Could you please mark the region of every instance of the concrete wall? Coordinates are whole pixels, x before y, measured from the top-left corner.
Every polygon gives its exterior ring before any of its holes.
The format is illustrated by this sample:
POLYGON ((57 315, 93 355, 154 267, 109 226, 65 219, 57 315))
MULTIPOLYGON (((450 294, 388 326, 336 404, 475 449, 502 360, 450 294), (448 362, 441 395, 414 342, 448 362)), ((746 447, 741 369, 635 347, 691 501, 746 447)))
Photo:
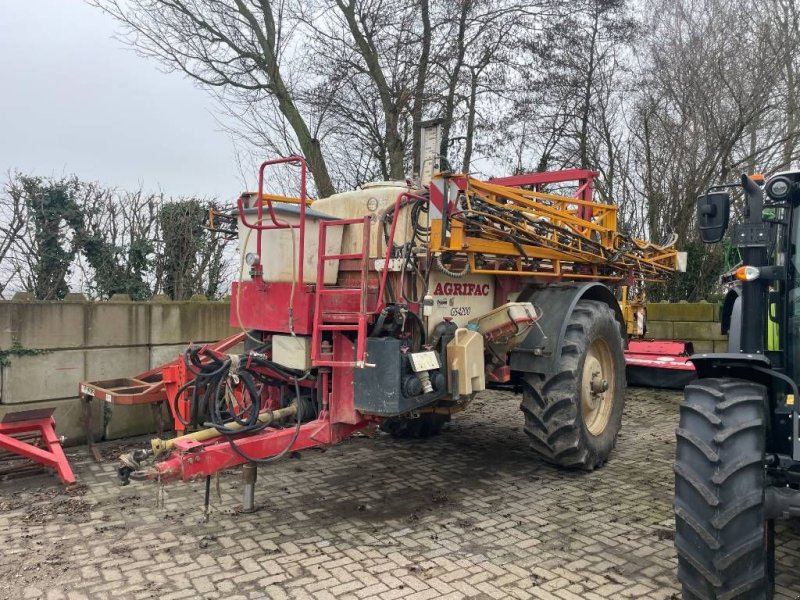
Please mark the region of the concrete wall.
MULTIPOLYGON (((229 303, 200 300, 185 302, 131 302, 125 297, 117 297, 107 302, 88 302, 80 295, 70 294, 64 302, 28 301, 23 294, 10 301, 0 302, 0 417, 7 412, 35 408, 54 407, 58 433, 67 437, 69 444, 83 441, 82 409, 77 394, 78 381, 131 377, 171 360, 180 354, 187 344, 215 341, 235 333, 229 326, 229 303)), ((112 439, 154 431, 150 406, 129 407, 113 406, 95 400, 93 411, 96 439, 112 439)))
MULTIPOLYGON (((80 295, 69 295, 65 302, 32 302, 20 295, 13 300, 0 302, 0 419, 5 412, 33 408, 55 407, 58 433, 67 437, 69 444, 83 441, 82 407, 77 395, 78 381, 131 377, 178 357, 187 344, 215 341, 236 333, 229 325, 229 303, 199 300, 186 302, 131 302, 125 297, 106 302, 88 302, 80 295)), ((718 305, 706 303, 648 304, 648 338, 692 341, 696 352, 725 351, 727 339, 719 333, 718 305)), ((95 400, 92 410, 96 439, 111 439, 153 432, 153 419, 149 406, 132 407, 114 406, 95 400)))
POLYGON ((652 303, 647 305, 647 339, 662 339, 686 341, 692 341, 695 352, 727 352, 727 336, 720 334, 719 311, 719 305, 704 302, 696 303, 652 303))

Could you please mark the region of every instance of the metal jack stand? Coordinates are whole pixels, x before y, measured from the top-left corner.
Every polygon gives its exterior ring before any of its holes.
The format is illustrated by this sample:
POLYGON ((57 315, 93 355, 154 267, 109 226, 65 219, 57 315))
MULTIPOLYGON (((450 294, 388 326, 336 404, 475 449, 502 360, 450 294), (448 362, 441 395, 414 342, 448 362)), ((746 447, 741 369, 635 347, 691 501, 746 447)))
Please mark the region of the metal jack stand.
POLYGON ((242 470, 243 489, 242 508, 242 512, 251 513, 255 511, 255 486, 257 478, 257 464, 250 462, 243 465, 242 470))
POLYGON ((55 422, 52 416, 54 409, 46 409, 32 410, 6 414, 0 423, 0 448, 54 469, 63 483, 68 484, 76 483, 75 477, 61 446, 61 439, 55 434, 55 422), (42 447, 22 441, 14 436, 26 433, 39 433, 42 447))

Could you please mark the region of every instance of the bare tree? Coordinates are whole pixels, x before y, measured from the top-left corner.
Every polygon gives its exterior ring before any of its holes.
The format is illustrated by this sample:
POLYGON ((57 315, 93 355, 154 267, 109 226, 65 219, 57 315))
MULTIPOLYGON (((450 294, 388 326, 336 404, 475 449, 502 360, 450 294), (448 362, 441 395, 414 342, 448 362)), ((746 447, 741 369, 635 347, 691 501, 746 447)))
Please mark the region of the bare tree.
POLYGON ((97 298, 107 298, 114 294, 127 294, 136 300, 149 299, 153 293, 154 285, 152 273, 158 236, 158 210, 165 200, 163 194, 147 194, 141 189, 134 192, 119 192, 110 189, 97 197, 93 205, 83 207, 87 232, 79 263, 84 275, 86 291, 97 298))
POLYGON ((85 237, 84 217, 80 207, 83 202, 92 200, 99 190, 82 185, 75 177, 66 177, 56 180, 52 180, 15 174, 5 188, 22 212, 21 217, 25 224, 14 235, 9 253, 17 289, 32 292, 38 300, 59 300, 69 291, 69 279, 74 260, 81 248, 85 237))
POLYGON ((148 299, 155 293, 166 293, 177 299, 185 299, 194 294, 202 293, 215 298, 225 294, 232 269, 226 238, 210 231, 205 225, 209 208, 219 208, 213 200, 190 198, 171 199, 161 194, 149 194, 142 191, 123 192, 94 183, 81 181, 75 176, 52 179, 10 173, 0 196, 0 297, 18 291, 32 292, 38 300, 59 300, 70 290, 80 290, 95 298, 105 299, 114 294, 127 294, 138 301, 148 299))
POLYGON ((127 33, 126 40, 145 56, 156 58, 169 69, 182 72, 204 86, 211 88, 223 88, 230 94, 244 99, 247 107, 268 100, 272 100, 302 153, 307 158, 319 195, 326 196, 335 192, 314 122, 314 115, 308 113, 298 97, 302 96, 302 80, 292 75, 293 69, 302 65, 294 37, 296 23, 291 20, 288 0, 234 0, 227 2, 212 0, 96 0, 96 5, 123 23, 127 33))
POLYGON ((16 174, 9 172, 0 197, 0 266, 0 298, 5 298, 5 291, 20 275, 20 267, 16 261, 16 252, 22 239, 26 238, 24 232, 28 225, 27 212, 23 200, 23 192, 21 184, 16 174))
POLYGON ((786 53, 797 53, 797 45, 784 46, 775 43, 776 27, 772 17, 777 0, 763 3, 752 0, 681 0, 677 2, 659 1, 650 4, 639 96, 632 131, 636 141, 642 199, 648 203, 648 234, 655 240, 666 230, 674 230, 689 254, 689 271, 667 287, 672 298, 702 298, 715 291, 725 258, 719 248, 704 248, 694 233, 694 202, 696 195, 713 182, 729 180, 743 170, 762 169, 771 170, 785 161, 775 159, 787 145, 795 149, 797 141, 786 135, 786 105, 774 90, 786 90, 782 83, 788 58, 786 53), (753 19, 743 19, 741 15, 753 15, 753 19))

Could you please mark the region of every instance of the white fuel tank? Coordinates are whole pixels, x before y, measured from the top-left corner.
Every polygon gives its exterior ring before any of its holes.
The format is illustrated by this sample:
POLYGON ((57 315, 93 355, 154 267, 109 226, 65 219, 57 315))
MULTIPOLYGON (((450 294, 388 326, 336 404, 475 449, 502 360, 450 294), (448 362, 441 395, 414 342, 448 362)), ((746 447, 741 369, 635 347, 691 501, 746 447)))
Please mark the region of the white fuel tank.
MULTIPOLYGON (((344 219, 352 219, 370 215, 375 217, 371 229, 369 254, 371 258, 382 258, 385 252, 384 236, 382 223, 385 212, 393 207, 399 194, 414 191, 403 181, 387 181, 364 184, 361 189, 341 193, 317 200, 312 205, 313 209, 325 214, 344 219)), ((346 225, 342 241, 342 254, 360 253, 363 239, 363 225, 346 225)), ((401 208, 394 239, 396 244, 405 243, 413 234, 409 208, 401 208)), ((423 226, 429 226, 426 221, 423 226)))
MULTIPOLYGON (((240 257, 257 251, 257 238, 261 235, 261 262, 264 280, 268 282, 292 282, 295 277, 299 277, 298 269, 300 249, 299 228, 268 229, 261 231, 249 228, 242 223, 242 215, 238 215, 238 237, 240 257)), ((303 283, 316 283, 317 274, 320 221, 334 218, 312 208, 307 208, 305 218, 305 232, 303 266, 303 283)), ((272 207, 279 224, 299 225, 300 220, 300 210, 298 205, 285 203, 273 202, 272 207)), ((326 254, 339 254, 342 243, 342 227, 331 227, 326 230, 326 254)), ((330 260, 325 263, 324 282, 329 285, 336 283, 338 271, 338 261, 330 260)), ((255 225, 258 220, 257 208, 245 208, 244 213, 248 223, 255 225)), ((250 268, 245 263, 242 268, 241 280, 250 281, 250 268)), ((262 217, 262 225, 272 225, 272 220, 265 206, 262 217)))

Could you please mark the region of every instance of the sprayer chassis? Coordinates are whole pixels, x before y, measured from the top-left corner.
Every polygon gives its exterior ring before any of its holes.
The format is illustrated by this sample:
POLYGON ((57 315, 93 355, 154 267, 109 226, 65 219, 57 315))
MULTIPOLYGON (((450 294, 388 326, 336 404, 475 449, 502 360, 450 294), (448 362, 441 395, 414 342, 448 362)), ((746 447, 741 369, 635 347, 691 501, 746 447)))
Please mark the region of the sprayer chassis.
MULTIPOLYGON (((536 174, 487 183, 464 176, 440 175, 424 196, 406 189, 387 202, 380 223, 369 198, 367 214, 356 218, 324 217, 306 206, 304 159, 293 157, 261 164, 258 195, 239 198, 238 212, 241 251, 251 270, 232 286, 231 325, 268 349, 235 359, 208 347, 195 354, 206 357, 192 367, 185 359, 168 364, 162 372, 163 391, 180 433, 193 416, 189 400, 196 369, 226 363, 264 381, 258 400, 259 419, 270 424, 254 433, 219 435, 223 425, 167 441, 155 439, 149 452, 129 456, 120 472, 124 478, 194 479, 258 458, 264 460, 293 451, 336 443, 365 426, 428 415, 446 418, 466 407, 474 394, 489 385, 522 391, 527 427, 538 453, 558 464, 592 469, 606 461, 621 421, 624 386, 624 341, 631 326, 631 307, 621 305, 611 287, 665 275, 675 269, 676 251, 620 236, 616 231, 616 207, 591 202, 593 172, 576 170, 536 174), (301 184, 292 223, 263 191, 264 169, 279 162, 300 165, 301 184), (513 301, 535 308, 525 331, 510 332, 502 341, 480 332, 474 318, 513 301), (288 231, 293 263, 290 281, 276 281, 265 275, 271 251, 261 238, 288 231), (576 404, 571 424, 548 422, 549 404, 561 402, 549 382, 566 368, 573 374, 567 384, 576 404), (310 354, 305 372, 285 370, 272 361, 274 335, 296 340, 310 354), (430 217, 426 237, 398 225, 400 212, 423 207, 430 217), (397 389, 373 389, 357 372, 365 368, 396 373, 397 389), (573 199, 540 192, 543 184, 578 180, 578 194, 573 199), (355 232, 360 241, 346 250, 329 250, 336 227, 355 232), (396 354, 383 354, 379 365, 366 348, 388 338, 398 339, 396 354), (408 281, 414 269, 433 293, 417 298, 408 281), (384 224, 385 247, 375 257, 373 227, 384 224), (308 240, 308 227, 318 227, 318 240, 308 240), (335 261, 336 284, 325 283, 335 261), (481 345, 479 370, 474 359, 477 339, 481 345), (512 234, 520 236, 515 243, 499 239, 512 234), (149 456, 158 458, 152 466, 143 466, 149 456), (379 408, 384 395, 390 408, 379 408), (579 363, 571 364, 577 347, 579 363)), ((235 377, 225 381, 231 406, 256 411, 235 377)))

